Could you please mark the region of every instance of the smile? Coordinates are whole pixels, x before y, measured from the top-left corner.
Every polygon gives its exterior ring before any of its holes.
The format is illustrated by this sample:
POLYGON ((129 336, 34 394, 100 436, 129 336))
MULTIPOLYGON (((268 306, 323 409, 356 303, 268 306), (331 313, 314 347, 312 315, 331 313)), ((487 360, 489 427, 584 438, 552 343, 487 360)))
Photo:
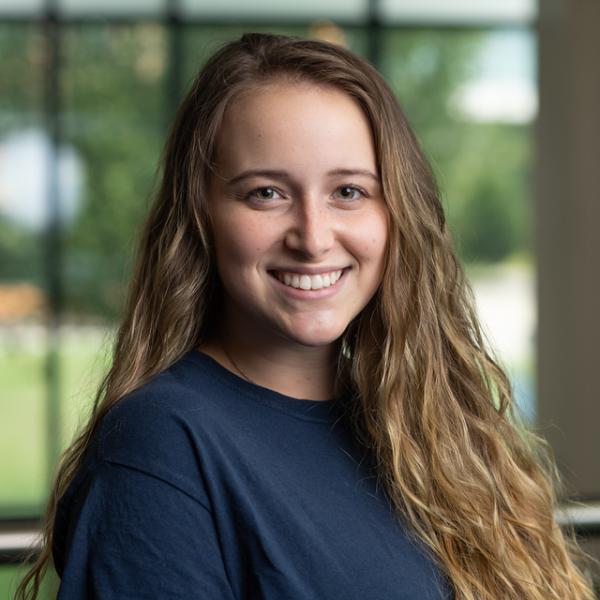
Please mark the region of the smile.
POLYGON ((307 290, 318 290, 323 288, 327 288, 333 285, 338 281, 344 270, 337 270, 335 271, 311 275, 286 272, 273 272, 274 276, 285 285, 298 289, 307 290))

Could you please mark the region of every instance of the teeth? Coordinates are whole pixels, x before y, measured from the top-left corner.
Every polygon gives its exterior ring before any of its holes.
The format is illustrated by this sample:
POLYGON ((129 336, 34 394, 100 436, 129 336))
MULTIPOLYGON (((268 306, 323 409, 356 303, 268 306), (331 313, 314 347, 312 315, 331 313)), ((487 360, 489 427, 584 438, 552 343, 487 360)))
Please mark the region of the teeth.
POLYGON ((313 275, 286 273, 277 272, 276 275, 278 279, 286 285, 299 289, 308 290, 316 290, 328 287, 336 283, 341 276, 343 270, 338 270, 333 272, 313 275))

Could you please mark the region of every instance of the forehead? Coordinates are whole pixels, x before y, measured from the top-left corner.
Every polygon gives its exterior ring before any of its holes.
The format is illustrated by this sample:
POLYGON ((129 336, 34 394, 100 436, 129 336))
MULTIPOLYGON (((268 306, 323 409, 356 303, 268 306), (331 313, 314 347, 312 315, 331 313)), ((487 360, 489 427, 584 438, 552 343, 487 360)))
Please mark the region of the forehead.
POLYGON ((356 101, 348 94, 334 87, 310 83, 270 82, 247 91, 233 100, 225 112, 217 138, 217 161, 220 167, 227 170, 260 166, 285 167, 322 165, 325 169, 351 165, 356 168, 376 169, 376 159, 369 121, 356 101))

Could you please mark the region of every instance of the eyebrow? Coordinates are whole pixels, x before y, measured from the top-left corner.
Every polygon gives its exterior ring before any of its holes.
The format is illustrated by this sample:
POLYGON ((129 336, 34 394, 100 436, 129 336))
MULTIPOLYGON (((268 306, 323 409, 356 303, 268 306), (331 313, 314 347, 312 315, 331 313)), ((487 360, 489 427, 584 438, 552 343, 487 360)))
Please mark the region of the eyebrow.
MULTIPOLYGON (((249 170, 241 173, 228 180, 226 180, 229 185, 233 185, 245 179, 253 177, 262 177, 279 179, 284 180, 290 180, 291 178, 288 172, 281 170, 249 170)), ((341 168, 332 170, 327 173, 327 176, 334 176, 338 175, 347 176, 354 176, 358 175, 365 176, 372 178, 375 182, 379 183, 379 177, 371 171, 366 169, 344 169, 341 168)))

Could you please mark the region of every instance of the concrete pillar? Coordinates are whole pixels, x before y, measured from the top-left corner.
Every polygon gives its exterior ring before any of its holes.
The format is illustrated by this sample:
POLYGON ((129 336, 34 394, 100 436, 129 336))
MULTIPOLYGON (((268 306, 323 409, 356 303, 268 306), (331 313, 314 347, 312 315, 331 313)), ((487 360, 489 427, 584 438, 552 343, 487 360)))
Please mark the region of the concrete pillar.
POLYGON ((538 421, 541 432, 551 443, 571 497, 600 501, 600 33, 600 0, 539 0, 539 73, 540 111, 537 125, 536 206, 536 237, 538 268, 538 421))

